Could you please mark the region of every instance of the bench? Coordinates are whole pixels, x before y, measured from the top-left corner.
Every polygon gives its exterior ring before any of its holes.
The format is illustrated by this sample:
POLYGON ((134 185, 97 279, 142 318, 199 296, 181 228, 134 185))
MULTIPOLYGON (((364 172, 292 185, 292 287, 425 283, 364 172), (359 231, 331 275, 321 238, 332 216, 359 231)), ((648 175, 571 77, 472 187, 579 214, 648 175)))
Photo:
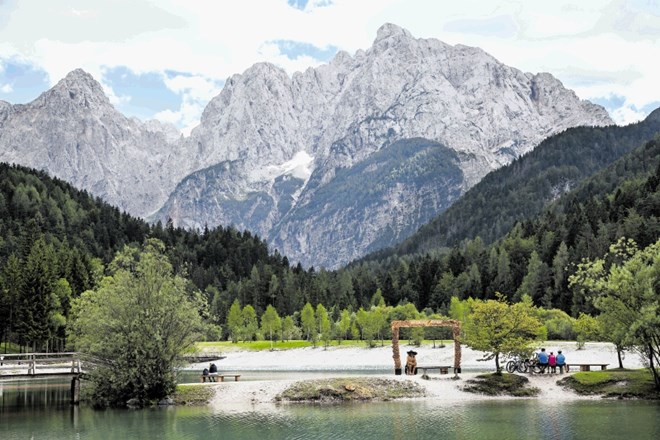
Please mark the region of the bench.
POLYGON ((579 367, 579 371, 591 371, 591 367, 600 367, 601 370, 606 370, 609 364, 603 363, 580 363, 582 364, 574 363, 567 364, 569 363, 566 364, 567 368, 567 371, 572 368, 576 368, 579 367))
POLYGON ((420 376, 424 379, 429 379, 429 377, 427 373, 428 370, 439 370, 439 374, 448 374, 451 367, 452 366, 417 366, 416 369, 422 371, 422 376, 420 376))
POLYGON ((209 382, 217 382, 217 378, 219 378, 220 382, 224 382, 225 377, 234 377, 235 381, 239 381, 241 374, 224 374, 214 373, 210 373, 207 375, 200 375, 201 382, 206 382, 207 378, 209 382))

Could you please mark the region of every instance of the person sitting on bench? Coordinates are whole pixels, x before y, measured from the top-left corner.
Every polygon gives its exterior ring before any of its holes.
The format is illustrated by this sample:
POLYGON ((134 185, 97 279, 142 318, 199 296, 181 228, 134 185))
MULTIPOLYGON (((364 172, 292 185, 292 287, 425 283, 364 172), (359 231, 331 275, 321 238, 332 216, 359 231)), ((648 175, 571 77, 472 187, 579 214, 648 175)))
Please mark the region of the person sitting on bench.
MULTIPOLYGON (((217 371, 217 366, 213 363, 211 363, 209 369, 209 373, 218 375, 217 374, 218 370, 217 371)), ((209 379, 211 381, 216 382, 217 380, 215 376, 210 376, 209 379)))
POLYGON ((417 354, 417 352, 411 350, 407 352, 408 356, 407 356, 405 368, 405 374, 408 375, 416 375, 417 371, 417 362, 415 357, 417 354))

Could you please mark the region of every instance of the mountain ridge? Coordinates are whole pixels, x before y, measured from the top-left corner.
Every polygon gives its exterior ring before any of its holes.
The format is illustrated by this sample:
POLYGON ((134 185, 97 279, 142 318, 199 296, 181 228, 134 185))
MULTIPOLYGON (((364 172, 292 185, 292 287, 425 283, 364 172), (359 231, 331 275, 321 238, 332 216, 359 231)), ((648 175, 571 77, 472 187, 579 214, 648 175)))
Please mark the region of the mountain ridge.
POLYGON ((507 232, 515 222, 540 213, 544 206, 579 185, 585 179, 602 170, 619 158, 660 133, 660 108, 653 111, 642 121, 621 127, 575 127, 546 139, 536 149, 513 162, 489 174, 446 211, 426 224, 404 241, 393 248, 365 257, 371 259, 393 254, 402 255, 428 252, 434 249, 457 246, 462 240, 480 237, 487 245, 501 237, 495 230, 507 232))
MULTIPOLYGON (((451 46, 434 39, 415 39, 409 32, 389 23, 381 28, 372 47, 353 56, 340 52, 327 64, 289 76, 276 66, 260 63, 240 74, 232 76, 221 93, 209 103, 199 127, 193 130, 187 142, 210 155, 203 159, 210 163, 231 162, 234 176, 241 175, 245 185, 231 189, 217 180, 198 176, 197 183, 206 187, 176 190, 154 220, 172 218, 176 224, 197 228, 214 222, 233 224, 270 238, 269 244, 295 261, 332 268, 356 258, 375 242, 389 243, 402 238, 399 223, 411 213, 401 213, 389 221, 379 216, 378 228, 388 235, 367 240, 352 236, 344 218, 324 218, 319 214, 303 220, 296 213, 315 203, 316 191, 338 178, 339 170, 350 168, 398 140, 422 138, 445 145, 458 153, 463 177, 460 187, 464 192, 489 171, 530 150, 547 135, 574 125, 607 125, 613 123, 602 107, 580 100, 549 74, 528 74, 501 64, 481 49, 464 46, 451 46), (285 193, 273 180, 249 180, 254 171, 274 163, 283 163, 299 151, 305 151, 313 160, 310 179, 306 182, 294 182, 285 193), (278 209, 281 200, 294 200, 289 214, 283 215, 278 209), (207 204, 199 194, 214 194, 207 204), (238 210, 243 214, 239 219, 232 213, 238 210), (335 229, 347 231, 338 237, 335 229)), ((382 199, 381 205, 386 212, 389 200, 382 199)), ((435 204, 447 207, 452 199, 435 204)), ((369 213, 354 214, 368 219, 369 213)), ((418 227, 426 219, 416 218, 418 227)), ((342 206, 343 200, 336 200, 334 205, 342 206)), ((419 208, 411 205, 413 213, 419 208)))
MULTIPOLYGON (((82 91, 71 86, 54 97, 55 109, 39 105, 41 98, 23 106, 0 105, 0 159, 44 170, 137 215, 192 228, 231 224, 271 239, 269 245, 306 266, 336 267, 361 255, 375 243, 390 243, 403 238, 401 230, 421 227, 420 206, 412 206, 390 218, 380 215, 374 228, 384 233, 367 239, 357 237, 340 217, 323 218, 318 212, 303 220, 297 213, 314 204, 317 192, 344 174, 339 171, 351 168, 398 141, 423 138, 455 150, 462 175, 459 192, 464 192, 490 171, 527 152, 548 135, 574 125, 607 125, 613 123, 603 108, 580 99, 549 74, 528 74, 504 65, 481 49, 458 45, 452 46, 435 39, 415 39, 409 32, 391 23, 380 28, 371 48, 351 54, 340 52, 329 63, 290 75, 272 64, 259 63, 228 79, 222 91, 205 108, 200 123, 187 138, 178 137, 164 127, 127 118, 113 108, 96 82, 81 71, 70 74, 81 83, 82 91), (301 154, 310 159, 300 180, 287 171, 277 175, 272 169, 282 169, 301 154), (233 172, 204 177, 204 170, 217 173, 221 163, 233 172)), ((394 213, 386 195, 401 184, 392 180, 383 192, 376 209, 394 213)), ((354 214, 369 220, 373 206, 355 206, 354 214)), ((341 212, 343 200, 328 200, 335 207, 325 212, 341 212)), ((447 207, 455 198, 440 201, 436 193, 433 205, 447 207)))

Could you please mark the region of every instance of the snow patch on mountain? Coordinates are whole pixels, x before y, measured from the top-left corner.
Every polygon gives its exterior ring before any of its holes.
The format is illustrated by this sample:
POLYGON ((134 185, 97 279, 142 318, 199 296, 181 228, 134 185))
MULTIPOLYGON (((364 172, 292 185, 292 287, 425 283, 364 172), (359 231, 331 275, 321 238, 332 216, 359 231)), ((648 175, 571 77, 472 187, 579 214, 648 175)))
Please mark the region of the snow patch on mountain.
POLYGON ((306 183, 313 171, 313 164, 314 158, 305 151, 299 151, 289 160, 277 165, 266 165, 259 168, 252 169, 249 174, 249 178, 251 182, 266 181, 274 182, 277 177, 284 176, 290 176, 302 180, 306 183))

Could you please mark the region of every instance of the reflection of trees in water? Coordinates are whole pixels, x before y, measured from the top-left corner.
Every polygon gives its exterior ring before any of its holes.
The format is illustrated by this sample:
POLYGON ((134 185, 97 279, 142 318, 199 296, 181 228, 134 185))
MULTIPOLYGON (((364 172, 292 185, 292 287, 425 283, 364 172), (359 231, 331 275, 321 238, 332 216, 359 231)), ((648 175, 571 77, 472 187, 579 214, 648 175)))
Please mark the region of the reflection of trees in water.
POLYGON ((23 382, 12 382, 0 383, 0 412, 11 412, 44 408, 56 408, 70 405, 70 382, 58 381, 43 382, 29 381, 23 382))

